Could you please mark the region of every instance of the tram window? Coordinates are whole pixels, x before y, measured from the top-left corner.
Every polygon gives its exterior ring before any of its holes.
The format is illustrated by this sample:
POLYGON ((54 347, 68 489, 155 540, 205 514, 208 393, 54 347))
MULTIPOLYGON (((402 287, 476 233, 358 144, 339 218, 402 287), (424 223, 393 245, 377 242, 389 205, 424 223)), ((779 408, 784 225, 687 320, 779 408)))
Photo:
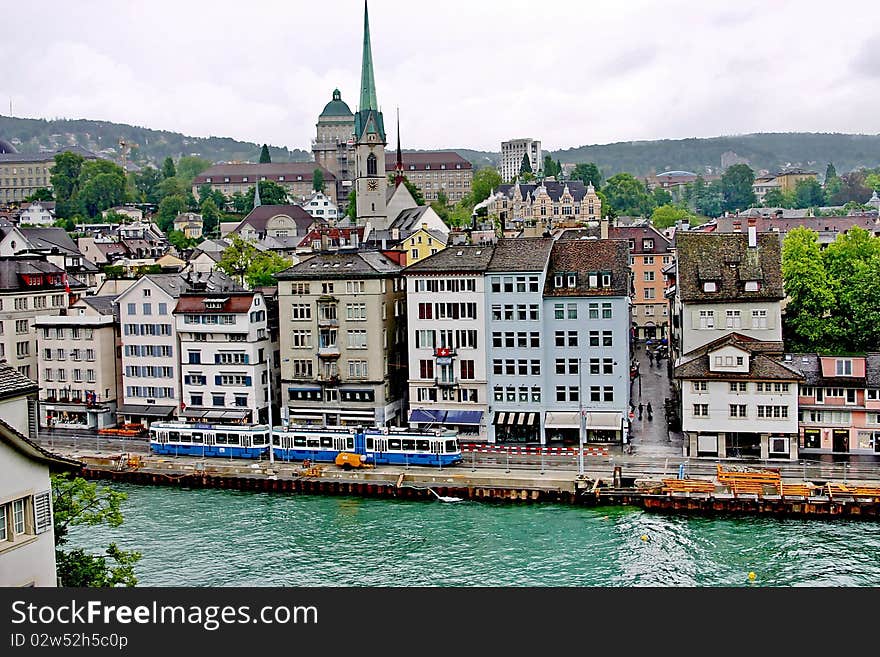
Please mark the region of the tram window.
POLYGON ((447 440, 446 443, 446 452, 449 453, 455 453, 457 450, 457 441, 453 440, 447 440))
POLYGON ((333 439, 330 437, 321 437, 320 439, 320 443, 321 447, 325 447, 332 448, 333 446, 333 439))
POLYGON ((320 447, 320 442, 318 438, 310 438, 308 439, 307 440, 307 446, 310 447, 320 447))
POLYGON ((267 439, 266 434, 255 434, 253 437, 253 445, 257 446, 259 445, 263 445, 267 444, 267 439))
POLYGON ((215 436, 215 440, 216 444, 220 445, 224 445, 227 444, 227 435, 223 433, 216 433, 215 436))
POLYGON ((273 436, 273 445, 276 446, 280 446, 281 442, 281 440, 279 436, 273 436))
POLYGON ((188 434, 183 433, 185 434, 180 434, 179 438, 179 442, 184 443, 192 443, 192 437, 188 434))
POLYGON ((403 439, 402 444, 403 450, 410 450, 410 451, 415 449, 415 440, 411 439, 403 439))
POLYGON ((192 436, 192 442, 195 443, 202 443, 204 442, 204 438, 202 433, 193 433, 192 436))
POLYGON ((422 451, 430 451, 430 444, 429 440, 421 439, 416 441, 416 446, 417 450, 422 451))
POLYGON ((233 434, 229 434, 227 437, 228 445, 239 445, 239 436, 233 434))
POLYGON ((346 443, 347 449, 354 449, 354 440, 351 436, 346 439, 346 443))
POLYGON ((150 433, 150 438, 152 441, 156 441, 157 439, 157 433, 155 430, 151 430, 150 433))
POLYGON ((169 434, 169 439, 172 441, 178 441, 180 436, 180 433, 176 431, 170 431, 169 434))
POLYGON ((307 446, 307 439, 303 436, 294 436, 293 441, 293 445, 299 447, 303 447, 307 446))
POLYGON ((401 440, 397 439, 389 438, 388 441, 388 450, 401 450, 401 440))
POLYGON ((374 439, 372 438, 366 438, 366 449, 369 450, 373 450, 374 448, 374 439))

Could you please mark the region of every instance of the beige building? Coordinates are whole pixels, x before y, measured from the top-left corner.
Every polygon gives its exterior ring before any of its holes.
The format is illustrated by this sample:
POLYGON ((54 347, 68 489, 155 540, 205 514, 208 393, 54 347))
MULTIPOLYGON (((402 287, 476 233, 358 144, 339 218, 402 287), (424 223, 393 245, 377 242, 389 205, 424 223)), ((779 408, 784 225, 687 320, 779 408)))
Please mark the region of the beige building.
POLYGON ((41 408, 39 421, 41 426, 65 428, 98 429, 116 426, 116 410, 121 380, 121 368, 117 346, 119 337, 118 324, 114 317, 114 297, 85 297, 70 307, 66 315, 36 317, 35 326, 38 333, 38 366, 41 408))
POLYGON ((499 221, 504 231, 531 229, 539 236, 546 230, 562 227, 577 227, 588 221, 598 221, 602 215, 602 205, 593 185, 584 185, 580 180, 564 181, 547 180, 539 183, 525 184, 500 185, 493 195, 487 199, 488 216, 499 221))
POLYGON ((54 164, 54 158, 57 153, 69 151, 89 159, 98 159, 95 154, 78 147, 72 147, 66 149, 45 153, 28 153, 4 152, 5 149, 0 149, 0 204, 9 203, 19 203, 40 188, 52 189, 51 178, 51 169, 54 164))
POLYGON ((247 194, 255 185, 257 181, 272 181, 284 187, 292 199, 298 200, 310 196, 313 190, 313 173, 316 168, 323 168, 325 191, 336 203, 336 176, 330 171, 313 162, 289 162, 285 163, 265 163, 261 164, 247 163, 214 165, 194 178, 192 192, 199 201, 198 187, 207 184, 223 193, 229 199, 236 193, 247 194))
MULTIPOLYGON (((421 192, 427 203, 437 200, 441 190, 446 194, 448 204, 453 205, 470 193, 473 180, 473 165, 457 153, 442 151, 424 151, 420 152, 405 152, 401 154, 404 174, 421 192)), ((394 171, 396 167, 396 154, 386 154, 386 171, 394 171)))
POLYGON ((405 376, 405 293, 399 265, 378 252, 321 253, 278 274, 282 395, 280 400, 282 424, 305 424, 363 426, 399 426, 404 423, 403 410, 405 376))
POLYGON ((190 212, 186 212, 178 215, 173 222, 173 230, 182 232, 186 238, 193 239, 198 239, 202 237, 203 231, 203 218, 201 214, 190 212))
POLYGON ((353 133, 354 133, 354 115, 347 103, 342 100, 340 89, 335 89, 330 101, 319 116, 316 126, 316 138, 312 143, 312 150, 315 162, 329 171, 336 177, 336 197, 341 206, 345 207, 352 184, 352 173, 355 157, 353 133))

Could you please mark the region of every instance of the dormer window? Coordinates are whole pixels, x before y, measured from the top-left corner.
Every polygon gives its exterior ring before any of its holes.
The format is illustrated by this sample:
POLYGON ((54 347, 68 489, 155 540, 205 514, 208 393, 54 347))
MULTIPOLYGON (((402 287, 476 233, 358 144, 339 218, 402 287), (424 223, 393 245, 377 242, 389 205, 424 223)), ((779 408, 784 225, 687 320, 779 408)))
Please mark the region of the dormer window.
POLYGON ((633 239, 629 239, 628 241, 630 250, 633 251, 635 250, 635 240, 633 239))
POLYGON ((757 292, 760 288, 760 283, 757 281, 745 281, 745 292, 757 292))
POLYGON ((646 238, 642 240, 643 250, 650 251, 648 250, 653 250, 654 246, 654 242, 653 238, 646 238))
POLYGON ((212 182, 212 178, 211 177, 207 177, 206 180, 207 183, 211 183, 212 182))
POLYGON ((595 272, 590 272, 588 277, 588 281, 589 287, 593 288, 598 287, 598 274, 595 272))
POLYGON ((567 287, 572 288, 576 287, 577 282, 577 278, 576 274, 568 274, 567 279, 567 287))
POLYGON ((848 359, 838 359, 836 362, 836 376, 852 376, 852 360, 848 359))
POLYGON ((554 286, 555 288, 559 288, 563 287, 563 276, 560 274, 558 274, 554 276, 554 286))
POLYGON ((611 286, 611 274, 607 272, 603 273, 602 274, 602 288, 606 288, 611 286))
POLYGON ((717 283, 714 281, 705 281, 703 284, 703 292, 717 292, 717 283))
POLYGON ((247 176, 243 176, 242 181, 243 182, 248 182, 248 180, 249 180, 247 176))

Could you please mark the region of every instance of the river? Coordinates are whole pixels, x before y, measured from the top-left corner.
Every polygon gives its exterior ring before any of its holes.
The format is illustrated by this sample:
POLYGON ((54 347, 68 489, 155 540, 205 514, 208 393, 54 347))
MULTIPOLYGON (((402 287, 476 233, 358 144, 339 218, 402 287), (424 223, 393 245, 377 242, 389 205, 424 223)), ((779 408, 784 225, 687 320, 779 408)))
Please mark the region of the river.
POLYGON ((84 547, 97 553, 111 541, 144 554, 135 569, 141 586, 592 586, 609 587, 632 586, 880 586, 880 535, 876 521, 751 518, 707 518, 660 515, 623 507, 590 508, 559 505, 504 505, 469 502, 412 501, 141 486, 113 484, 129 496, 123 507, 125 522, 118 528, 75 527, 68 547, 84 547))

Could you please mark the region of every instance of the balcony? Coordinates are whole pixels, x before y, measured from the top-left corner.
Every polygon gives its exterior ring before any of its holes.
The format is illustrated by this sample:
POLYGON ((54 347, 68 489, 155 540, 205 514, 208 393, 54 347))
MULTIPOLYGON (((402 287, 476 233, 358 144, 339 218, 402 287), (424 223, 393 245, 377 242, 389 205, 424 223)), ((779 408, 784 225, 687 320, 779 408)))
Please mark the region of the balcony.
POLYGON ((325 374, 318 374, 316 379, 321 385, 328 386, 335 386, 339 384, 340 380, 338 374, 329 375, 325 374))
POLYGON ((435 378, 435 384, 439 387, 455 387, 460 384, 453 378, 435 378))
POLYGON ((338 345, 333 345, 329 346, 322 346, 318 348, 318 357, 321 358, 332 359, 336 359, 340 357, 340 350, 338 345))
POLYGON ((320 328, 337 328, 339 325, 338 319, 334 318, 325 318, 319 317, 318 321, 317 319, 319 329, 320 328))

